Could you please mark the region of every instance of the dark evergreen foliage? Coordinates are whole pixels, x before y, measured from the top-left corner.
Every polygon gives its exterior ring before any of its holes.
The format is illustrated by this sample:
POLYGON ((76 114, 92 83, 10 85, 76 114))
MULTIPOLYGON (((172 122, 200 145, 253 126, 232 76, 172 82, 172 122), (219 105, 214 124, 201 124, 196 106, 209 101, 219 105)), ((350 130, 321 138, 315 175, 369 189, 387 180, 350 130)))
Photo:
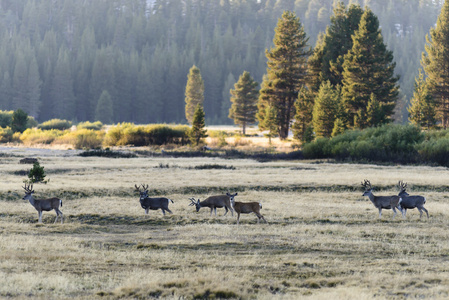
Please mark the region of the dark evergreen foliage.
POLYGON ((21 109, 19 107, 12 115, 11 124, 11 128, 13 132, 19 132, 21 133, 27 129, 28 115, 28 114, 21 109))
POLYGON ((258 84, 251 76, 249 72, 245 71, 239 78, 238 82, 234 85, 234 89, 231 89, 230 92, 232 96, 231 99, 232 105, 229 111, 229 118, 233 119, 235 124, 241 125, 243 134, 247 133, 246 132, 246 127, 251 124, 254 124, 256 120, 257 106, 258 96, 258 92, 257 88, 258 84))
MULTIPOLYGON (((176 123, 185 122, 184 95, 188 70, 194 63, 201 69, 204 77, 205 95, 204 109, 209 123, 226 123, 229 99, 230 74, 234 79, 245 70, 249 71, 257 82, 261 82, 266 66, 265 48, 271 48, 276 22, 285 10, 294 11, 300 19, 311 45, 315 45, 319 32, 324 32, 329 24, 334 0, 257 0, 235 1, 213 0, 204 1, 158 0, 94 1, 54 0, 1 0, 0 5, 0 106, 0 110, 15 110, 20 108, 41 122, 55 118, 73 121, 94 121, 95 109, 102 90, 109 90, 113 104, 113 122, 153 123, 158 122, 176 123)), ((420 56, 424 48, 424 36, 435 23, 443 1, 421 0, 371 0, 368 5, 378 17, 386 44, 394 53, 397 73, 401 75, 400 84, 404 96, 400 97, 402 114, 407 119, 406 103, 412 96, 414 80, 418 73, 420 56)), ((350 0, 343 0, 346 6, 350 0)))

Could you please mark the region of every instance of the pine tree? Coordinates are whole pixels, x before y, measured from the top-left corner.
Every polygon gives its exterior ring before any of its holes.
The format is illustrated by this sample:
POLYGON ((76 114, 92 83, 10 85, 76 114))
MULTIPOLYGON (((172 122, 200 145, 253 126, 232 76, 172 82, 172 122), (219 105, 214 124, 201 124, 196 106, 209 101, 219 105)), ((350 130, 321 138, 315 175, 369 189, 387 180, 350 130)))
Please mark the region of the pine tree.
POLYGON ((257 88, 258 84, 251 76, 249 72, 245 71, 239 78, 238 82, 234 84, 234 89, 230 89, 231 96, 230 101, 233 103, 229 111, 229 118, 233 119, 235 124, 242 126, 242 132, 245 136, 247 124, 248 125, 256 122, 256 117, 258 96, 258 92, 257 88))
POLYGON ((430 38, 428 34, 426 37, 425 53, 422 54, 422 59, 421 63, 427 78, 428 87, 436 105, 436 110, 437 116, 441 121, 441 125, 445 128, 449 127, 449 30, 449 1, 445 1, 438 17, 436 27, 430 29, 430 38))
MULTIPOLYGON (((308 40, 301 24, 299 20, 293 12, 285 11, 279 20, 275 30, 274 43, 274 47, 266 51, 267 60, 267 76, 265 77, 266 83, 262 84, 259 102, 267 102, 262 107, 271 106, 275 107, 278 123, 278 131, 281 139, 287 139, 291 121, 294 115, 294 103, 297 99, 300 88, 306 84, 306 65, 307 59, 311 52, 310 49, 306 49, 308 40)), ((259 119, 263 115, 259 113, 259 119)))
POLYGON ((339 92, 335 89, 329 81, 322 83, 322 84, 315 100, 313 111, 313 126, 315 133, 316 137, 328 137, 332 136, 333 129, 338 115, 338 110, 339 106, 340 98, 339 92))
POLYGON ((382 124, 383 117, 384 117, 382 109, 379 101, 377 101, 376 96, 372 92, 367 107, 367 117, 366 121, 368 127, 372 127, 377 125, 382 124))
POLYGON ((110 95, 108 91, 104 90, 101 94, 97 102, 97 106, 95 112, 95 119, 96 121, 100 121, 104 124, 111 124, 113 119, 113 103, 110 95))
POLYGON ((269 132, 265 135, 269 137, 269 144, 271 145, 272 141, 270 140, 277 135, 278 135, 278 126, 277 113, 277 109, 273 106, 270 105, 265 108, 265 117, 263 121, 259 126, 262 130, 266 130, 269 132))
POLYGON ((207 131, 205 128, 205 115, 202 107, 201 104, 197 104, 193 117, 192 126, 189 132, 189 137, 193 145, 199 145, 201 139, 207 137, 207 131))
POLYGON ((295 109, 296 113, 294 118, 294 122, 292 128, 294 138, 299 140, 304 143, 312 141, 312 137, 311 134, 313 126, 312 123, 312 116, 314 103, 313 94, 307 89, 303 87, 299 92, 297 101, 295 103, 295 109))
POLYGON ((187 121, 191 124, 193 124, 194 114, 199 104, 202 107, 204 100, 204 84, 199 68, 194 65, 190 68, 185 92, 185 102, 186 104, 185 109, 185 113, 187 121))
POLYGON ((309 87, 316 93, 319 89, 321 82, 329 80, 333 86, 342 85, 343 75, 342 77, 344 56, 352 48, 353 42, 351 37, 358 28, 363 11, 362 7, 352 4, 347 10, 342 2, 338 2, 334 9, 334 14, 331 18, 331 24, 327 28, 325 33, 320 36, 313 52, 308 61, 309 83, 309 87))
POLYGON ((394 76, 395 63, 393 61, 393 57, 392 52, 386 49, 379 27, 379 23, 377 18, 370 9, 366 9, 361 19, 359 28, 353 36, 353 45, 351 50, 344 57, 343 70, 343 80, 342 95, 345 108, 346 117, 346 122, 350 128, 364 128, 368 126, 367 118, 367 107, 373 93, 380 105, 382 116, 376 125, 388 122, 391 118, 398 96, 398 89, 397 82, 399 78, 394 76))
POLYGON ((25 111, 19 108, 13 113, 11 121, 11 128, 13 132, 18 132, 22 133, 23 132, 27 129, 28 115, 25 111))
POLYGON ((435 126, 436 122, 436 112, 435 103, 429 89, 421 69, 419 75, 416 79, 415 86, 415 90, 408 109, 409 115, 409 121, 413 124, 424 127, 429 129, 435 126))

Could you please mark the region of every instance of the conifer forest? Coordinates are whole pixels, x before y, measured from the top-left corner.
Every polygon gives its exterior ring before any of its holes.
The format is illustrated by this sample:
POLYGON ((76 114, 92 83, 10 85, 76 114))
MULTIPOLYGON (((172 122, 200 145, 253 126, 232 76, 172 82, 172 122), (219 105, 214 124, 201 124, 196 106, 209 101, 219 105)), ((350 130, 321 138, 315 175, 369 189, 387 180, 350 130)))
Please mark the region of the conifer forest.
MULTIPOLYGON (((76 121, 95 121, 95 112, 102 94, 107 91, 111 100, 99 102, 112 106, 112 122, 157 123, 186 123, 185 110, 185 91, 188 72, 194 64, 199 68, 204 82, 204 111, 207 124, 232 124, 232 120, 228 118, 231 101, 230 91, 245 70, 260 84, 267 67, 266 50, 272 48, 275 25, 285 10, 292 11, 298 16, 308 38, 308 46, 313 49, 320 33, 325 31, 330 22, 336 0, 91 0, 0 0, 0 110, 14 110, 21 108, 40 122, 54 118, 76 121)), ((412 97, 415 80, 421 67, 420 62, 430 28, 434 27, 444 0, 345 0, 344 5, 358 4, 362 7, 368 6, 378 18, 384 41, 388 49, 392 51, 396 65, 395 72, 399 77, 399 98, 395 110, 395 121, 407 121, 407 108, 412 97)))

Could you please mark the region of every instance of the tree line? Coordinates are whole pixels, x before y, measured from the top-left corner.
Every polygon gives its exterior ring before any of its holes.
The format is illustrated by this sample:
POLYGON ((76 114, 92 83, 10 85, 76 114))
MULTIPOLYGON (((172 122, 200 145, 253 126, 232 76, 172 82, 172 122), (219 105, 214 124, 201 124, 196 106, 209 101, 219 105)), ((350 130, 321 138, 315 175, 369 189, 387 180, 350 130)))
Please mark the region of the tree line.
MULTIPOLYGON (((334 0, 253 0, 241 1, 219 0, 136 0, 102 1, 0 0, 0 110, 15 110, 21 108, 40 122, 54 118, 76 121, 95 121, 101 117, 105 123, 114 122, 156 123, 163 122, 186 123, 184 99, 187 75, 193 64, 199 67, 204 79, 204 111, 208 125, 229 123, 230 91, 243 71, 248 71, 257 82, 262 82, 267 66, 266 50, 273 46, 274 29, 284 10, 292 11, 298 16, 309 39, 307 45, 313 47, 319 39, 319 32, 325 32, 334 12, 334 0)), ((363 8, 366 3, 379 18, 385 43, 396 56, 396 73, 401 74, 399 92, 395 119, 406 119, 408 102, 413 93, 414 79, 419 69, 419 58, 424 48, 424 36, 434 24, 442 5, 442 1, 420 0, 407 1, 373 0, 360 3, 363 8)), ((346 6, 352 1, 342 1, 346 6)))

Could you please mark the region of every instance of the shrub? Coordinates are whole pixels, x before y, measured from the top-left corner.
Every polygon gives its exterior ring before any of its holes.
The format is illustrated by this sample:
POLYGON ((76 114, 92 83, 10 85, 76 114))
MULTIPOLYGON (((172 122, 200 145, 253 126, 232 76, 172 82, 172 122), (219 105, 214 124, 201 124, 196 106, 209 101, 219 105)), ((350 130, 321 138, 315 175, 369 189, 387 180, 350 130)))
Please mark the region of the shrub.
POLYGON ((66 120, 56 119, 51 119, 53 120, 49 120, 38 125, 38 128, 44 130, 50 130, 54 129, 59 130, 66 130, 71 128, 72 124, 72 122, 66 120))
POLYGON ((54 144, 65 144, 72 145, 76 149, 93 149, 100 148, 103 142, 103 138, 105 134, 103 131, 98 131, 86 129, 81 129, 71 132, 67 132, 63 135, 57 138, 54 142, 54 144))
POLYGON ((93 122, 94 123, 87 121, 86 122, 82 122, 77 125, 77 129, 84 129, 97 130, 101 130, 103 126, 103 123, 99 121, 93 122))
POLYGON ((11 128, 9 127, 5 127, 7 128, 0 128, 0 142, 3 143, 11 142, 13 138, 13 132, 11 128))
POLYGON ((330 157, 330 152, 328 151, 330 142, 329 138, 319 138, 313 142, 305 144, 303 148, 303 154, 305 158, 313 159, 314 158, 325 158, 330 157))
POLYGON ((443 166, 449 167, 449 137, 445 137, 440 139, 432 139, 424 142, 417 147, 421 158, 422 162, 427 162, 436 163, 443 166))
POLYGON ((29 181, 30 183, 34 183, 38 182, 47 183, 47 181, 44 181, 44 180, 46 176, 43 166, 40 166, 39 162, 36 161, 33 165, 33 166, 32 170, 31 168, 28 175, 29 181))
POLYGON ((26 145, 41 144, 51 144, 55 139, 63 134, 63 132, 59 130, 46 130, 44 131, 40 129, 34 128, 30 129, 26 129, 20 136, 20 140, 26 145))
POLYGON ((109 129, 105 137, 104 145, 109 146, 130 145, 139 146, 156 145, 173 144, 184 145, 188 143, 188 138, 187 133, 190 127, 186 126, 170 126, 158 124, 159 125, 136 126, 130 123, 123 123, 109 129))
POLYGON ((348 131, 331 139, 319 139, 304 146, 303 150, 305 158, 334 158, 342 160, 355 160, 408 163, 418 161, 418 154, 416 147, 424 140, 424 136, 418 127, 410 125, 394 125, 388 124, 383 126, 366 129, 362 131, 356 130, 348 131))

